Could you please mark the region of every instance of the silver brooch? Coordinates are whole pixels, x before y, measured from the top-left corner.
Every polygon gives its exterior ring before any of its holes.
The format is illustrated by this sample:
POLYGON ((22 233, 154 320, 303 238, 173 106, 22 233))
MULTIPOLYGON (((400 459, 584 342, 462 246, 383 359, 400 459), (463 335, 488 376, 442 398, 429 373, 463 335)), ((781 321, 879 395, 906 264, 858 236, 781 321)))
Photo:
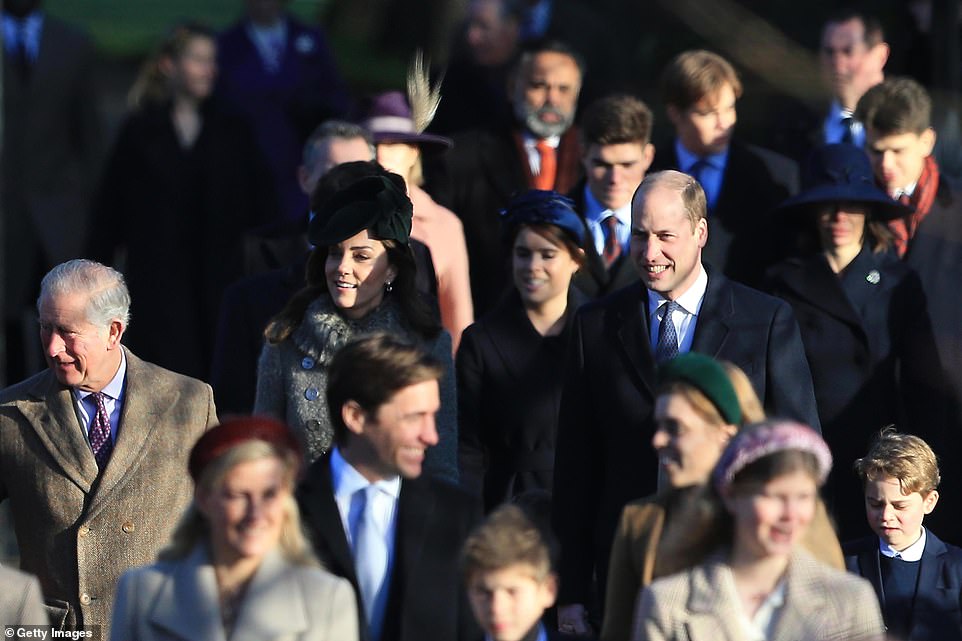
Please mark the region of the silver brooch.
POLYGON ((874 285, 878 284, 880 281, 880 274, 877 270, 873 269, 866 275, 866 281, 874 285))

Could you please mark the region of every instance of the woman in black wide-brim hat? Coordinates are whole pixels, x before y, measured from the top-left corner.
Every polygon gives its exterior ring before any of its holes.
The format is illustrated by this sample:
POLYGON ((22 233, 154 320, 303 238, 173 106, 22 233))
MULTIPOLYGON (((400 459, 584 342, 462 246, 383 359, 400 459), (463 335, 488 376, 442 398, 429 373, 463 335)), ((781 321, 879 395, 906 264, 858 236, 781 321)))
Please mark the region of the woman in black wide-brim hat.
POLYGON ((390 332, 422 347, 445 365, 446 371, 440 382, 441 407, 436 419, 439 443, 425 452, 424 473, 457 483, 457 401, 450 335, 440 327, 436 314, 416 289, 416 264, 409 244, 413 210, 402 177, 384 170, 383 175, 365 177, 351 183, 320 204, 310 223, 308 237, 315 248, 309 258, 306 273, 307 287, 296 294, 265 329, 266 342, 259 360, 255 411, 285 420, 304 442, 309 463, 327 453, 333 445, 333 427, 326 400, 328 367, 335 353, 354 337, 379 331, 390 332))
POLYGON ((924 298, 916 276, 891 252, 891 236, 885 222, 911 212, 875 186, 869 160, 863 150, 850 144, 833 144, 815 150, 805 166, 803 192, 785 201, 773 215, 784 216, 808 233, 809 254, 777 264, 769 273, 772 293, 790 302, 796 314, 811 371, 823 434, 838 462, 825 489, 838 523, 841 541, 866 531, 861 487, 851 472, 851 463, 864 453, 877 430, 902 418, 901 391, 898 386, 898 370, 909 365, 906 338, 926 331, 924 298))

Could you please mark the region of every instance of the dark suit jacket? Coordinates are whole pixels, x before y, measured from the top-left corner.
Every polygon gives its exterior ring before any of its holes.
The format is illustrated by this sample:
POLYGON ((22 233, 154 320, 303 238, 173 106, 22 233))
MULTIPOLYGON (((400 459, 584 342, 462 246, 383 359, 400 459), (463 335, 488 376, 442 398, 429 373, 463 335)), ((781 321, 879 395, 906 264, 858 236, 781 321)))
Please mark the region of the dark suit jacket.
POLYGON ((3 83, 3 144, 2 151, 4 240, 6 250, 5 299, 17 303, 6 313, 20 315, 19 305, 34 298, 36 278, 52 266, 82 255, 88 230, 89 197, 100 170, 104 146, 102 127, 98 113, 98 95, 94 78, 95 52, 90 40, 77 29, 45 13, 39 44, 38 56, 31 68, 29 82, 22 84, 15 63, 4 54, 3 83))
MULTIPOLYGON (((799 182, 798 165, 790 159, 765 149, 733 140, 729 148, 729 154, 718 199, 709 216, 709 238, 703 253, 703 261, 723 271, 728 277, 754 287, 763 287, 765 269, 790 252, 790 236, 777 227, 784 219, 770 217, 770 210, 798 190, 799 182)), ((673 140, 659 147, 650 171, 679 168, 673 140)))
MULTIPOLYGON (((476 318, 491 310, 510 283, 503 243, 499 212, 507 205, 513 194, 528 190, 527 161, 518 147, 513 129, 471 131, 455 137, 454 148, 446 154, 443 167, 435 167, 434 183, 438 187, 433 194, 437 202, 452 210, 462 220, 468 252, 472 294, 476 318)), ((578 132, 573 126, 562 137, 558 150, 558 173, 554 190, 564 194, 571 189, 579 176, 581 151, 578 132)))
POLYGON ((298 220, 307 208, 308 202, 296 179, 303 143, 315 127, 328 118, 343 116, 349 110, 349 98, 326 37, 319 29, 302 24, 291 16, 286 16, 287 39, 277 72, 268 71, 248 33, 248 21, 242 21, 221 34, 218 40, 218 93, 244 116, 254 132, 259 146, 267 159, 279 199, 281 219, 298 220))
POLYGON ((583 298, 576 294, 570 296, 565 329, 557 336, 541 336, 530 323, 517 291, 512 291, 488 314, 465 330, 457 355, 458 404, 461 477, 462 486, 475 490, 481 488, 486 511, 528 490, 550 491, 552 487, 556 437, 567 342, 574 313, 583 298))
POLYGON ((917 276, 891 253, 875 254, 866 246, 840 277, 832 272, 823 253, 803 259, 789 259, 773 268, 771 292, 790 303, 798 320, 812 377, 823 433, 836 461, 825 489, 842 538, 849 539, 862 535, 866 530, 863 508, 863 493, 851 468, 852 461, 865 454, 878 430, 889 424, 901 425, 904 416, 899 383, 899 370, 913 367, 914 351, 907 349, 909 335, 920 341, 924 334, 931 337, 931 325, 925 313, 925 299, 917 276))
MULTIPOLYGON (((650 340, 646 288, 639 282, 583 307, 576 316, 570 342, 558 436, 554 486, 553 521, 562 545, 560 604, 586 603, 593 568, 597 573, 600 586, 604 586, 611 543, 621 509, 629 500, 655 493, 658 472, 657 461, 651 445, 656 366, 650 340)), ((718 272, 709 271, 708 285, 696 325, 692 350, 733 362, 744 370, 770 414, 795 418, 819 428, 812 383, 797 324, 790 307, 782 301, 729 280, 718 272)))
MULTIPOLYGON (((908 637, 909 641, 952 641, 962 639, 962 549, 945 543, 927 528, 925 546, 922 557, 908 637)), ((875 535, 843 544, 847 570, 867 579, 873 585, 885 616, 885 597, 883 589, 879 556, 879 540, 875 535)))
POLYGON ((585 240, 583 244, 586 260, 585 264, 575 275, 571 283, 589 298, 600 298, 638 280, 639 276, 637 269, 633 263, 628 252, 624 252, 612 266, 611 270, 606 269, 602 258, 596 248, 585 217, 585 180, 581 180, 567 195, 575 202, 575 209, 581 218, 584 225, 585 240))
MULTIPOLYGON (((397 511, 394 558, 381 641, 472 641, 480 635, 465 597, 458 562, 462 544, 472 528, 480 520, 480 508, 476 500, 457 487, 438 481, 421 478, 402 481, 397 511)), ((360 599, 351 551, 334 497, 330 466, 330 454, 326 454, 311 465, 297 495, 304 522, 313 535, 315 550, 327 570, 350 581, 355 588, 362 641, 368 638, 363 605, 360 599)))

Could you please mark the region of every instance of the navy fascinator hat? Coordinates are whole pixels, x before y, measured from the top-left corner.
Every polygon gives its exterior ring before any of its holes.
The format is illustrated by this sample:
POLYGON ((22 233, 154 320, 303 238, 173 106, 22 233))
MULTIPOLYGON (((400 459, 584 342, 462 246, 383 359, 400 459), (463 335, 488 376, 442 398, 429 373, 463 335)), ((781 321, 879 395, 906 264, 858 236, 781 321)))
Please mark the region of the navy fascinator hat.
POLYGON ((527 224, 551 224, 558 227, 580 246, 584 244, 585 224, 575 210, 573 200, 551 190, 529 190, 513 197, 506 208, 501 213, 504 240, 509 241, 515 234, 519 226, 527 224))

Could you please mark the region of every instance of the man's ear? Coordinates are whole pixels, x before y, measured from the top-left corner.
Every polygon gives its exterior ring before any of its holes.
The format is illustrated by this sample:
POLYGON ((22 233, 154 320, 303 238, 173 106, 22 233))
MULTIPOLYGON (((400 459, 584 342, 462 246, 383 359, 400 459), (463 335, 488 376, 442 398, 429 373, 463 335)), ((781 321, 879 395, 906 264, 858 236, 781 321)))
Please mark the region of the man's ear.
POLYGON ((366 412, 356 401, 350 400, 342 404, 341 412, 342 420, 349 431, 356 435, 363 434, 366 418, 366 412))
POLYGON ((115 319, 110 322, 108 329, 107 345, 108 349, 115 349, 119 347, 121 338, 124 331, 125 327, 122 321, 118 319, 115 319))

